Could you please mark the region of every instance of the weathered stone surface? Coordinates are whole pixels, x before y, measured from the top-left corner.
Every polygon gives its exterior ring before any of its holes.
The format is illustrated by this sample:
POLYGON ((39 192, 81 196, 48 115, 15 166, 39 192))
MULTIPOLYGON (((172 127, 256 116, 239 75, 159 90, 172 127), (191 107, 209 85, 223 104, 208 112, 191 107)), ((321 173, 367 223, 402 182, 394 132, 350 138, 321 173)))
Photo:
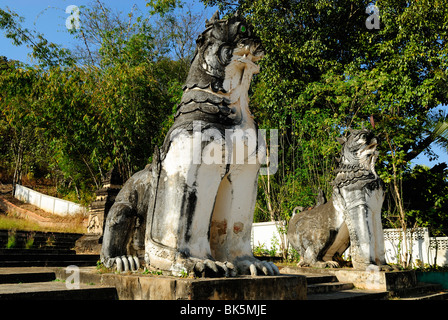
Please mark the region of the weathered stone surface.
POLYGON ((330 274, 335 275, 340 282, 348 282, 353 283, 356 288, 366 290, 398 291, 414 287, 417 285, 416 274, 414 270, 398 271, 379 271, 371 269, 372 270, 356 270, 349 268, 336 269, 334 268, 320 268, 298 267, 281 268, 281 272, 287 274, 330 274))
POLYGON ((371 266, 377 266, 381 269, 392 269, 386 265, 384 247, 384 237, 381 222, 381 209, 384 198, 383 183, 375 171, 374 167, 378 152, 376 150, 377 140, 368 129, 351 130, 350 135, 339 140, 342 145, 341 160, 333 183, 334 187, 332 197, 327 203, 319 205, 311 210, 298 213, 290 220, 288 228, 288 238, 293 247, 298 251, 301 257, 300 265, 321 267, 328 266, 335 267, 339 266, 334 257, 343 253, 350 244, 352 261, 354 269, 365 270, 371 266))
POLYGON ((115 201, 115 199, 122 186, 122 180, 115 168, 106 173, 101 189, 96 191, 96 200, 90 204, 88 214, 87 233, 76 242, 75 250, 79 253, 83 253, 100 254, 103 233, 108 213, 115 201))
POLYGON ((206 30, 197 38, 197 47, 186 82, 182 99, 173 125, 170 129, 161 148, 156 148, 151 165, 134 175, 125 183, 107 217, 102 249, 102 261, 106 266, 126 269, 136 267, 132 261, 143 260, 153 268, 172 271, 173 275, 194 272, 202 275, 219 277, 225 275, 231 276, 236 274, 271 275, 278 273, 277 267, 270 263, 258 261, 253 255, 250 244, 252 224, 257 191, 257 185, 260 163, 257 158, 258 143, 245 142, 248 134, 257 128, 249 109, 248 91, 253 75, 260 71, 256 63, 264 54, 260 41, 243 17, 237 15, 221 20, 217 13, 206 24, 206 30), (227 132, 244 133, 234 139, 228 137, 227 132), (242 151, 243 159, 236 158, 242 151))
POLYGON ((90 204, 89 209, 89 216, 87 228, 87 233, 102 236, 104 228, 104 223, 107 217, 109 211, 115 201, 115 198, 119 192, 122 186, 122 181, 116 169, 112 168, 106 175, 104 179, 102 188, 96 191, 96 198, 94 202, 90 204))
MULTIPOLYGON (((245 300, 307 300, 307 290, 306 277, 299 275, 283 275, 258 277, 240 276, 232 278, 207 278, 193 279, 156 275, 144 275, 140 273, 118 274, 109 273, 99 274, 95 268, 80 268, 80 283, 92 283, 115 287, 120 300, 245 300)), ((63 279, 67 277, 65 269, 55 269, 58 278, 63 279)))

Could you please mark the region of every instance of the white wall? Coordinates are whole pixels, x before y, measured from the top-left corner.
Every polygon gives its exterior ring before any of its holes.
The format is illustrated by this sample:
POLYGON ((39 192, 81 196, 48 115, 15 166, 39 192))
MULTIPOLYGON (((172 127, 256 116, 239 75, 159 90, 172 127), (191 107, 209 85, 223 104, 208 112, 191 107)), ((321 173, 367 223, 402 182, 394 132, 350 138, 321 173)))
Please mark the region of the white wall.
POLYGON ((431 237, 430 240, 429 249, 430 247, 430 253, 429 258, 431 262, 432 260, 432 264, 436 264, 440 266, 447 266, 448 264, 448 237, 431 237))
MULTIPOLYGON (((272 246, 274 241, 278 241, 277 242, 276 248, 279 249, 281 242, 282 237, 286 244, 287 242, 288 244, 286 234, 279 232, 279 227, 282 228, 282 222, 264 222, 260 223, 252 223, 252 248, 261 247, 267 250, 272 250, 272 246)), ((277 254, 281 254, 278 251, 277 254)))
POLYGON ((17 184, 15 188, 15 198, 23 202, 31 204, 36 206, 47 212, 63 216, 68 215, 73 215, 77 213, 86 213, 87 209, 81 205, 68 201, 42 194, 33 190, 17 184))
MULTIPOLYGON (((448 265, 448 237, 430 237, 428 228, 417 228, 407 231, 407 241, 408 239, 407 251, 412 253, 412 263, 417 266, 421 262, 425 264, 443 266, 448 265)), ((404 259, 405 245, 404 247, 403 233, 401 229, 384 229, 385 240, 386 260, 389 263, 398 263, 401 253, 402 260, 404 259)))
MULTIPOLYGON (((415 228, 412 232, 408 230, 408 250, 412 249, 412 263, 417 266, 419 261, 429 265, 448 266, 448 237, 429 237, 429 230, 426 228, 415 228)), ((280 237, 286 237, 285 234, 279 233, 278 228, 275 222, 265 222, 261 223, 253 223, 252 230, 252 249, 261 246, 265 249, 271 250, 273 239, 276 238, 280 244, 280 237)), ((385 245, 385 253, 387 263, 395 264, 399 262, 399 253, 404 257, 404 248, 401 229, 384 229, 385 245)), ((350 248, 344 253, 344 257, 348 257, 350 248)))

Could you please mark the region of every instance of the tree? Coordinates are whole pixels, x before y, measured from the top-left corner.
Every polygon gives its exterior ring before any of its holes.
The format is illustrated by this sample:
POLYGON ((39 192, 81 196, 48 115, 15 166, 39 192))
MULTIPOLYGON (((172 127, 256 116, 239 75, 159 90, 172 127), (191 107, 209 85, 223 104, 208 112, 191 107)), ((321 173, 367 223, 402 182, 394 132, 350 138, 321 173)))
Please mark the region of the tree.
MULTIPOLYGON (((91 22, 72 34, 84 43, 88 58, 80 54, 73 54, 65 49, 55 50, 60 47, 43 40, 40 51, 35 49, 34 32, 20 27, 21 19, 16 13, 0 11, 0 28, 17 44, 26 44, 34 49, 37 65, 31 66, 20 63, 1 64, 0 77, 0 139, 8 144, 11 152, 1 160, 3 165, 14 162, 18 176, 23 165, 21 159, 29 159, 31 163, 46 163, 46 170, 65 197, 88 204, 95 188, 99 188, 105 173, 113 166, 117 167, 124 180, 145 166, 151 158, 155 145, 160 143, 172 120, 173 111, 181 96, 181 84, 186 77, 185 61, 171 59, 168 50, 160 51, 156 36, 157 28, 151 25, 148 18, 134 8, 126 20, 119 14, 115 14, 99 0, 92 7, 84 8, 83 12, 91 22), (3 138, 6 132, 14 132, 14 139, 3 138), (71 60, 57 60, 69 56, 71 60), (39 148, 39 153, 33 152, 34 148, 39 148)), ((28 165, 29 172, 33 171, 34 165, 28 165)), ((183 53, 187 57, 190 53, 185 49, 183 53)))
POLYGON ((32 58, 36 59, 41 67, 64 66, 73 65, 74 61, 70 51, 54 43, 48 41, 41 33, 21 27, 20 23, 24 21, 24 18, 19 16, 18 14, 8 9, 6 10, 0 9, 0 29, 5 31, 5 37, 11 39, 14 45, 19 46, 25 44, 32 49, 31 56, 32 58))
POLYGON ((448 192, 447 165, 443 163, 430 168, 420 165, 416 166, 403 175, 403 192, 404 204, 406 211, 407 220, 409 225, 417 225, 423 227, 429 227, 432 236, 448 236, 448 230, 446 222, 448 209, 448 192))
MULTIPOLYGON (((447 70, 448 3, 444 1, 374 1, 379 11, 380 29, 370 29, 366 27, 366 9, 371 5, 371 1, 351 0, 329 1, 285 1, 281 0, 259 1, 235 1, 203 0, 206 5, 218 5, 224 13, 231 14, 238 10, 252 23, 266 50, 266 56, 261 62, 261 72, 256 81, 252 98, 252 108, 262 126, 279 129, 283 140, 279 174, 271 178, 272 188, 269 197, 278 199, 284 208, 280 215, 288 220, 292 208, 285 205, 286 199, 304 207, 312 205, 311 198, 304 195, 316 195, 319 188, 331 193, 331 187, 315 179, 311 181, 309 177, 322 176, 324 181, 331 181, 334 164, 328 160, 337 156, 338 150, 334 138, 350 128, 370 127, 381 139, 379 161, 377 168, 384 181, 390 186, 400 212, 401 226, 406 229, 406 216, 401 195, 401 181, 404 173, 409 169, 410 161, 423 151, 428 152, 430 147, 428 136, 431 122, 438 121, 434 112, 439 106, 448 104, 447 70), (282 189, 290 185, 287 198, 282 189)), ((259 201, 259 206, 264 207, 263 201, 259 201)))

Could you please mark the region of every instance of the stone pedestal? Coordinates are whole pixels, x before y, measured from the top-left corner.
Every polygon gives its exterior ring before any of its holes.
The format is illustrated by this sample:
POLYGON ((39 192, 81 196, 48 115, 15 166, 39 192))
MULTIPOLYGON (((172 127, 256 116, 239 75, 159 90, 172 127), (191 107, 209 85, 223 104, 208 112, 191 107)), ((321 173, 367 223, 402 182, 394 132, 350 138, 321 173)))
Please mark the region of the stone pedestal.
POLYGON ((106 175, 105 179, 104 179, 102 188, 96 191, 96 199, 89 207, 89 214, 87 230, 87 234, 78 240, 76 244, 76 251, 78 252, 99 254, 101 249, 101 242, 104 229, 104 223, 106 220, 107 215, 115 200, 115 199, 121 188, 123 183, 116 169, 111 169, 106 175))
POLYGON ((366 270, 355 270, 351 268, 340 268, 342 269, 334 268, 320 268, 288 267, 281 269, 281 272, 287 274, 330 274, 336 276, 339 281, 352 283, 356 288, 366 290, 377 290, 393 292, 411 288, 417 286, 417 280, 415 271, 411 270, 401 271, 392 271, 388 272, 384 271, 366 270))
MULTIPOLYGON (((99 274, 95 267, 80 267, 80 283, 92 283, 115 287, 120 300, 307 300, 307 284, 305 276, 297 275, 259 276, 255 277, 247 276, 240 276, 233 278, 202 278, 194 279, 169 276, 145 274, 141 272, 116 274, 108 273, 99 274)), ((64 269, 55 269, 57 278, 65 280, 69 275, 64 269)))
POLYGON ((113 169, 106 174, 106 175, 102 188, 96 191, 96 198, 94 202, 89 206, 89 220, 87 230, 87 234, 93 234, 102 235, 104 228, 104 222, 106 219, 108 213, 115 200, 115 198, 119 192, 122 186, 122 180, 119 175, 116 169, 113 169))

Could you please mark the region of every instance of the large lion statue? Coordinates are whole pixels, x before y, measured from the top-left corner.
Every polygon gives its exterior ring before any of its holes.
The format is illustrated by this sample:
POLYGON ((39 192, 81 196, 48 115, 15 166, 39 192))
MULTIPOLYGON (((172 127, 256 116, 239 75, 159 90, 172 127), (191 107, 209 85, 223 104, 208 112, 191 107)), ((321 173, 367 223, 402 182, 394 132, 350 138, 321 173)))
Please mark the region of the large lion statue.
POLYGON ((389 270, 390 266, 386 265, 384 247, 384 238, 381 220, 381 210, 384 198, 383 183, 375 171, 375 162, 377 158, 377 139, 368 129, 351 130, 349 136, 338 139, 342 147, 340 163, 333 184, 334 188, 331 199, 327 202, 319 205, 310 210, 295 214, 290 220, 288 228, 288 238, 292 246, 297 250, 301 257, 299 266, 329 267, 338 267, 339 265, 335 258, 351 246, 351 256, 354 269, 364 270, 373 265, 382 270, 389 270))
POLYGON ((242 136, 229 137, 228 132, 255 132, 256 125, 248 108, 248 91, 252 76, 260 71, 256 63, 264 54, 260 41, 243 18, 237 15, 226 19, 219 19, 217 12, 206 24, 206 29, 197 39, 197 46, 175 119, 160 150, 156 148, 153 158, 153 163, 131 177, 122 188, 107 216, 103 238, 101 260, 108 267, 116 267, 120 270, 137 270, 143 259, 148 267, 170 271, 174 274, 193 273, 204 276, 233 276, 238 274, 267 275, 278 274, 278 269, 274 264, 260 261, 253 257, 250 241, 260 162, 257 156, 259 145, 250 149, 251 143, 243 143, 243 150, 237 150, 233 138, 244 140, 242 136))

